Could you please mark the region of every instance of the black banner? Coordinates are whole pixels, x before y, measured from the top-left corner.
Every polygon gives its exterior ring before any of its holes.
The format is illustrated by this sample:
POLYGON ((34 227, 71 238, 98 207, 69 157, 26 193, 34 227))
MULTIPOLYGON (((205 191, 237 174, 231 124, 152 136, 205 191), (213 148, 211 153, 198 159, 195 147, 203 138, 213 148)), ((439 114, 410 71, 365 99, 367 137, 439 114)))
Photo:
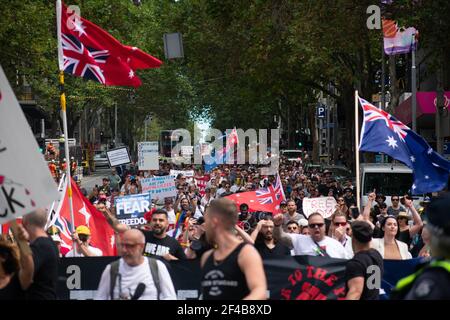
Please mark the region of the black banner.
MULTIPOLYGON (((270 293, 270 299, 295 300, 309 300, 342 299, 345 295, 345 282, 344 277, 346 260, 328 258, 324 257, 302 256, 292 257, 288 256, 284 258, 265 260, 264 264, 270 293)), ((59 299, 68 300, 78 300, 93 299, 103 271, 107 265, 119 257, 86 257, 84 258, 62 258, 59 270, 58 295, 59 299)), ((166 264, 171 275, 178 299, 199 299, 200 293, 201 272, 198 260, 188 260, 186 261, 174 261, 166 264)))

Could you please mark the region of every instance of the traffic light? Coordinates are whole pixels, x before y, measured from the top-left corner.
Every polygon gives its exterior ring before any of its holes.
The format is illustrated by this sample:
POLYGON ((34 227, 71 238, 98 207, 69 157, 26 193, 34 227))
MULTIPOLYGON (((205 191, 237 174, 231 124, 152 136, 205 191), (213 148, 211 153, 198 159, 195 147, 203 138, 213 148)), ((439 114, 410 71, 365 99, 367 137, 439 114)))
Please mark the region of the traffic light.
POLYGON ((302 142, 298 142, 298 146, 301 147, 302 147, 302 142))

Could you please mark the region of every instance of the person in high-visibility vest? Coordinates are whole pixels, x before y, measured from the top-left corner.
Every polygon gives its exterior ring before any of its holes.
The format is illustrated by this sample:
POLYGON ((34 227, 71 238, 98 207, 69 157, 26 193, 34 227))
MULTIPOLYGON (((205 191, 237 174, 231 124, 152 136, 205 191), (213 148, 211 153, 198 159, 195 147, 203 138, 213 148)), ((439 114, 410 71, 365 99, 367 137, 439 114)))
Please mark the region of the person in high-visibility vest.
POLYGON ((51 174, 54 179, 57 177, 57 167, 54 160, 51 160, 51 162, 49 162, 48 166, 51 174))
POLYGON ((73 158, 75 157, 71 157, 71 162, 70 164, 71 168, 70 166, 71 171, 71 175, 74 176, 76 174, 77 166, 77 161, 73 158))
POLYGON ((426 210, 427 220, 428 222, 426 226, 430 232, 430 243, 432 260, 422 266, 414 273, 400 280, 393 291, 391 297, 393 299, 418 300, 446 300, 450 299, 450 214, 450 193, 432 200, 426 210))

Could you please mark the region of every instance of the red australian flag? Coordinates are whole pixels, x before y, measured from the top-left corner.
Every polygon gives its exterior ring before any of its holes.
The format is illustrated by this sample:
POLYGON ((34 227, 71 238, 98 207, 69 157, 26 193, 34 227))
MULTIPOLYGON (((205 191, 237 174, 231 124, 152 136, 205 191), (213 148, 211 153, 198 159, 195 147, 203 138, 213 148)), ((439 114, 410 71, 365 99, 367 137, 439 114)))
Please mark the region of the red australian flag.
POLYGON ((137 87, 141 85, 140 79, 136 76, 135 71, 139 69, 157 68, 161 66, 162 62, 156 58, 146 53, 135 47, 126 46, 122 44, 108 33, 96 25, 85 19, 77 15, 76 10, 67 7, 59 0, 57 4, 58 53, 59 63, 60 70, 87 79, 93 80, 105 85, 128 86, 137 87))

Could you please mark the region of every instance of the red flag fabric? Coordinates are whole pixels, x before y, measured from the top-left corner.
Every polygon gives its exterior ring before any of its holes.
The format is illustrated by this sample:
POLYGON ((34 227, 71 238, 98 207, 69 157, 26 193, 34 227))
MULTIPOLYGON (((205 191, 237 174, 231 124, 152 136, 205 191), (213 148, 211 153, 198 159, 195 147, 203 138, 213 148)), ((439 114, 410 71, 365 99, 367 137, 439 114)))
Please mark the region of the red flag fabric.
MULTIPOLYGON (((91 245, 101 250, 102 250, 104 256, 112 256, 116 255, 114 231, 107 221, 103 214, 96 209, 96 207, 91 204, 88 199, 84 197, 73 179, 70 179, 72 188, 72 198, 74 217, 74 224, 75 228, 81 225, 88 226, 91 232, 91 245)), ((60 230, 60 237, 62 241, 61 246, 71 250, 72 249, 71 226, 71 221, 67 187, 64 191, 64 198, 60 203, 57 209, 53 224, 60 230)))
POLYGON ((274 185, 270 185, 266 188, 261 188, 255 191, 253 191, 238 193, 226 196, 226 198, 233 200, 238 208, 243 203, 247 204, 250 210, 248 211, 260 211, 271 212, 275 214, 281 212, 280 207, 281 202, 285 199, 283 188, 279 175, 278 174, 274 185))
POLYGON ((135 47, 126 46, 122 44, 108 33, 93 23, 79 16, 74 12, 59 1, 58 0, 57 11, 58 45, 59 68, 65 72, 77 76, 96 81, 102 84, 107 85, 130 86, 137 87, 141 85, 141 80, 136 76, 135 71, 139 69, 157 68, 161 66, 162 62, 158 59, 146 53, 135 47))

